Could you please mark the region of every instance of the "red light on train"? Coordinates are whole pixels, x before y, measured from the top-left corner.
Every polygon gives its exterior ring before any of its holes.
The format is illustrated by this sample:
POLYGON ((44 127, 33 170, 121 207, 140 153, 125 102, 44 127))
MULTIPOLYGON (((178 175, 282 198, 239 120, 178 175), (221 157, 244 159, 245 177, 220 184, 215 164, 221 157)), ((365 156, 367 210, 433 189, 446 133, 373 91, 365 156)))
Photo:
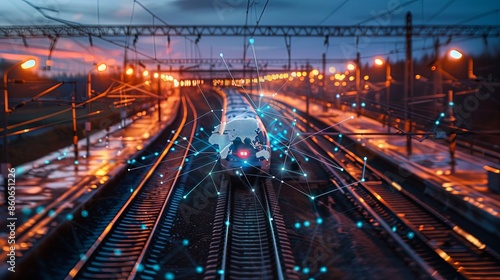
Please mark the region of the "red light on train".
POLYGON ((238 153, 238 157, 242 158, 244 159, 249 157, 250 153, 249 151, 245 150, 240 150, 238 153))

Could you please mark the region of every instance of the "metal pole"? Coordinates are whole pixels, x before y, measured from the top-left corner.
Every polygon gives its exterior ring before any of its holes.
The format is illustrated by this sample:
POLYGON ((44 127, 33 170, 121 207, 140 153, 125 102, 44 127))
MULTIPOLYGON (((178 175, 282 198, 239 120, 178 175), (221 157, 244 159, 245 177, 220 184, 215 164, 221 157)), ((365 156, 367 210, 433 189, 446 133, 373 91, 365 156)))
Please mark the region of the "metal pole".
POLYGON ((78 160, 79 156, 78 151, 78 135, 77 131, 76 112, 76 103, 75 105, 76 99, 76 82, 72 82, 73 86, 72 106, 72 114, 73 134, 73 142, 74 150, 75 166, 75 170, 77 170, 76 164, 78 160))
MULTIPOLYGON (((413 78, 412 53, 412 15, 408 11, 406 19, 406 49, 405 72, 405 79, 404 92, 405 98, 404 107, 406 124, 405 127, 406 132, 412 132, 411 113, 411 106, 409 103, 409 98, 412 98, 413 78)), ((407 143, 406 145, 408 158, 412 153, 412 139, 409 135, 407 138, 407 143)))
POLYGON ((448 111, 451 129, 449 140, 450 141, 449 146, 450 159, 451 173, 455 173, 455 166, 456 162, 455 159, 456 141, 455 120, 454 114, 453 97, 453 91, 449 89, 448 94, 448 111))
POLYGON ((360 117, 361 113, 361 107, 360 96, 361 92, 360 85, 360 54, 358 51, 356 55, 355 66, 355 77, 356 97, 356 106, 357 116, 360 117))
POLYGON ((157 91, 158 97, 157 101, 158 105, 158 122, 161 123, 161 100, 160 96, 161 92, 161 85, 160 64, 158 64, 157 67, 158 76, 157 83, 158 88, 157 91))
POLYGON ((5 204, 8 205, 8 171, 9 167, 8 158, 8 151, 7 126, 8 126, 7 122, 8 114, 9 114, 8 99, 7 77, 10 69, 8 69, 4 72, 3 81, 4 107, 3 133, 3 156, 2 160, 1 169, 3 179, 4 193, 5 204))
MULTIPOLYGON (((90 102, 86 104, 87 108, 87 116, 85 124, 86 138, 86 157, 90 159, 90 138, 91 124, 90 120, 91 108, 91 104, 90 102)), ((87 81, 87 100, 91 100, 91 73, 93 69, 93 68, 88 72, 87 81)))
POLYGON ((390 89, 392 78, 391 73, 391 69, 389 57, 386 61, 386 85, 387 105, 387 109, 388 117, 387 130, 388 134, 390 131, 391 120, 390 105, 390 89))

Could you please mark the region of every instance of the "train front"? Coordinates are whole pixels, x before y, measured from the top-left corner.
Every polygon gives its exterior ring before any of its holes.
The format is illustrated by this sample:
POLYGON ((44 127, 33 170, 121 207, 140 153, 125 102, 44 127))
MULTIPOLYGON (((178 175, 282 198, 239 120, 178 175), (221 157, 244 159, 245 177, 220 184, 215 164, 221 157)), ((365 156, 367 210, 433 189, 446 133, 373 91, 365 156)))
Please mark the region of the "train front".
POLYGON ((219 159, 221 164, 226 173, 232 176, 239 176, 254 175, 263 172, 267 173, 269 171, 270 161, 269 143, 266 131, 259 119, 248 117, 235 117, 220 125, 215 127, 215 132, 209 137, 209 143, 218 145, 219 159))

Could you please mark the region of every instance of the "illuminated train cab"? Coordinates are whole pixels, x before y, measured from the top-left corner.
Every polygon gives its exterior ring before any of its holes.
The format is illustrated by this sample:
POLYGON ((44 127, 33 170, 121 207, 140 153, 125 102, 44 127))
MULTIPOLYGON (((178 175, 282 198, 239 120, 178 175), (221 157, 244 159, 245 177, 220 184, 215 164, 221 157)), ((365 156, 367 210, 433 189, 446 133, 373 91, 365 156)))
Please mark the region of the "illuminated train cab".
POLYGON ((213 145, 217 145, 219 154, 219 160, 224 170, 231 176, 242 176, 248 174, 256 174, 262 172, 268 172, 270 164, 270 147, 267 133, 260 119, 257 115, 253 107, 243 95, 231 87, 224 92, 219 93, 225 96, 224 109, 221 124, 216 126, 208 141, 213 145))

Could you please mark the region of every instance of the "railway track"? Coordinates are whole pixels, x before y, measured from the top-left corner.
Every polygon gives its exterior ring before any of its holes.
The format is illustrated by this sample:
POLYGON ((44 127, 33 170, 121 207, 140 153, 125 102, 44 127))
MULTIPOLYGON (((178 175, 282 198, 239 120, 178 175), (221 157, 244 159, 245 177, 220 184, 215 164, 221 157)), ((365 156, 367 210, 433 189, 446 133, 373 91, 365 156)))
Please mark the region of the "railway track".
POLYGON ((293 270, 294 262, 283 221, 277 205, 275 196, 270 183, 262 182, 251 187, 238 185, 232 186, 227 180, 223 180, 215 217, 214 228, 204 279, 299 279, 293 270))
MULTIPOLYGON (((165 180, 162 176, 167 168, 174 163, 169 162, 168 166, 164 161, 181 132, 181 128, 175 133, 170 142, 152 165, 149 171, 117 214, 86 253, 80 259, 65 279, 132 279, 138 270, 142 271, 145 267, 141 262, 152 242, 154 236, 157 232, 157 228, 162 228, 164 223, 169 223, 168 208, 170 204, 175 204, 173 200, 176 181, 182 168, 180 168, 172 175, 171 180, 165 180)), ((187 123, 188 115, 187 105, 184 101, 184 116, 181 126, 184 133, 187 129, 190 134, 188 143, 191 143, 196 126, 196 111, 191 100, 186 99, 194 115, 194 121, 187 123)), ((175 157, 181 167, 188 154, 189 148, 188 146, 180 157, 175 157)))
MULTIPOLYGON (((417 264, 430 276, 437 278, 454 279, 500 279, 500 259, 497 253, 491 250, 479 240, 441 215, 435 210, 406 191, 400 186, 366 163, 366 158, 362 159, 338 144, 331 137, 318 135, 311 138, 315 145, 311 143, 306 144, 313 150, 318 150, 317 156, 324 159, 325 163, 332 162, 341 167, 342 172, 332 168, 330 163, 325 165, 330 171, 333 177, 332 183, 356 205, 369 224, 381 232, 385 236, 396 242, 396 246, 412 258, 412 263, 417 264), (333 147, 340 147, 340 152, 332 154, 333 147)), ((321 130, 313 124, 300 116, 292 116, 302 122, 296 126, 304 132, 308 126, 315 131, 321 130)))

